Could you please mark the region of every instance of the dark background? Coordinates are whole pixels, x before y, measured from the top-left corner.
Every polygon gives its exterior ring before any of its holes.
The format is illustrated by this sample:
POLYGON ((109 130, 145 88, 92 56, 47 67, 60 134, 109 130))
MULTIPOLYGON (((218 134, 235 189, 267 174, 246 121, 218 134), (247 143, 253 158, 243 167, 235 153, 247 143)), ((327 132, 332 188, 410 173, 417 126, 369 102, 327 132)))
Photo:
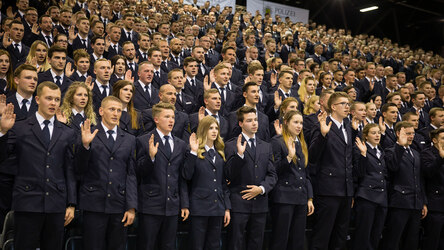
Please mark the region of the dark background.
MULTIPOLYGON (((402 45, 409 44, 413 49, 422 48, 425 50, 432 50, 444 57, 444 0, 355 0, 268 0, 270 1, 310 10, 309 19, 319 24, 324 24, 329 28, 344 28, 347 30, 351 30, 353 35, 364 33, 381 38, 386 37, 402 45), (371 6, 376 4, 380 9, 364 13, 358 12, 362 8, 371 6)), ((246 5, 246 0, 237 0, 236 3, 240 5, 246 5)))

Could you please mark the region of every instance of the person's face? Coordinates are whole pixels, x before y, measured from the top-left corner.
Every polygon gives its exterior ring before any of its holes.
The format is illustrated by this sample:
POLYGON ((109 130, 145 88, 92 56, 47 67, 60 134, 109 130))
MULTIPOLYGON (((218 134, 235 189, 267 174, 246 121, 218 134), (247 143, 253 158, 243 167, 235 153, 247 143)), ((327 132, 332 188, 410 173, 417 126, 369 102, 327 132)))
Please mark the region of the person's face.
POLYGON ((425 103, 425 95, 423 94, 418 94, 415 99, 412 99, 412 101, 416 107, 423 108, 425 103))
POLYGON ((253 73, 255 74, 250 75, 251 80, 256 83, 256 84, 261 85, 263 80, 264 72, 263 70, 257 70, 253 73))
POLYGON ((117 75, 121 75, 125 74, 126 64, 125 66, 125 61, 122 59, 118 59, 115 64, 114 69, 114 73, 119 74, 117 75))
POLYGON ((298 72, 304 69, 305 67, 305 62, 303 61, 298 61, 298 63, 296 65, 296 71, 298 72))
POLYGON ((158 31, 160 31, 158 32, 165 36, 168 36, 170 33, 170 28, 168 24, 163 24, 159 27, 158 31))
POLYGON ((100 11, 102 16, 104 17, 108 17, 110 12, 110 6, 108 5, 103 5, 100 11))
POLYGON ((340 117, 343 118, 347 117, 349 113, 350 109, 350 103, 348 98, 344 97, 340 97, 331 105, 332 113, 334 113, 340 117))
POLYGON ((279 81, 282 86, 286 89, 290 89, 292 87, 293 79, 293 75, 288 73, 285 73, 280 79, 279 77, 279 81))
POLYGON ((139 45, 141 49, 146 50, 148 50, 150 46, 150 38, 147 36, 143 35, 138 42, 139 45))
POLYGON ((54 22, 57 22, 59 20, 60 14, 60 9, 56 8, 53 8, 50 12, 49 14, 51 18, 54 22))
POLYGON ((170 52, 169 48, 168 43, 167 41, 159 41, 158 46, 162 53, 162 58, 166 59, 167 58, 169 57, 169 52, 170 52))
POLYGON ((343 78, 343 72, 339 71, 338 70, 335 74, 334 72, 334 78, 336 82, 342 82, 343 78))
POLYGON ((99 22, 100 23, 96 23, 92 30, 92 31, 94 34, 94 35, 98 36, 102 36, 104 33, 104 27, 103 23, 99 22))
POLYGON ((313 103, 313 108, 316 113, 321 107, 320 102, 321 101, 317 100, 313 103))
POLYGON ((228 49, 224 55, 223 54, 223 58, 224 62, 228 62, 233 65, 235 64, 236 60, 236 54, 234 50, 232 49, 228 49))
POLYGON ((108 101, 99 109, 99 113, 102 118, 103 123, 108 126, 111 127, 117 126, 119 123, 120 118, 123 110, 122 103, 115 101, 108 101))
POLYGON ((270 42, 267 47, 267 51, 268 49, 269 53, 273 53, 272 54, 276 52, 276 43, 272 42, 270 42))
POLYGON ((52 28, 52 21, 51 17, 43 17, 40 24, 39 23, 41 30, 42 30, 46 32, 51 32, 52 28))
POLYGON ((152 64, 144 64, 140 66, 138 74, 139 78, 140 81, 145 84, 151 83, 154 75, 154 68, 152 64))
POLYGON ((150 29, 155 29, 157 27, 157 23, 155 19, 151 18, 148 20, 148 25, 150 29))
POLYGON ((434 145, 439 146, 443 145, 444 143, 444 133, 440 133, 437 138, 433 138, 432 140, 434 144, 434 145))
POLYGON ((401 88, 400 91, 401 99, 404 101, 409 102, 410 100, 410 93, 408 89, 406 88, 401 88))
POLYGON ((214 124, 211 124, 207 133, 207 140, 211 141, 215 141, 217 138, 219 131, 219 129, 217 123, 212 123, 214 124))
POLYGON ((381 133, 379 127, 372 127, 369 131, 366 137, 366 141, 372 145, 375 146, 379 144, 381 137, 381 133))
MULTIPOLYGON (((415 134, 415 129, 412 127, 408 127, 410 128, 404 128, 404 130, 407 136, 407 144, 410 145, 412 144, 415 134)), ((400 135, 400 131, 398 131, 397 133, 396 131, 397 137, 398 139, 400 135)))
POLYGON ((436 113, 435 117, 431 117, 430 120, 431 118, 431 123, 437 127, 439 128, 444 125, 444 111, 440 111, 436 112, 436 113))
POLYGON ((20 0, 16 5, 19 10, 23 12, 29 7, 29 0, 20 0))
POLYGON ((77 27, 79 31, 80 32, 84 34, 88 34, 89 32, 90 27, 89 22, 88 20, 82 20, 77 26, 79 27, 77 27))
POLYGON ((315 82, 312 80, 308 80, 306 84, 306 90, 308 94, 312 95, 314 93, 315 89, 315 82))
POLYGON ((432 86, 430 84, 426 84, 426 86, 425 84, 422 90, 428 98, 431 98, 431 94, 432 86))
POLYGON ((176 91, 182 89, 184 86, 185 81, 184 80, 183 73, 181 72, 175 72, 171 74, 171 79, 168 80, 168 82, 176 88, 176 91))
POLYGON ((124 24, 126 29, 131 30, 133 28, 134 22, 134 17, 129 16, 124 19, 124 24))
POLYGON ((75 108, 77 110, 83 110, 86 106, 88 102, 88 93, 86 89, 82 87, 78 87, 75 92, 74 94, 72 104, 74 109, 75 108))
POLYGON ((228 84, 230 78, 229 73, 229 69, 227 68, 223 68, 216 72, 215 73, 215 79, 217 83, 221 86, 224 86, 228 84))
POLYGON ((295 115, 293 115, 287 125, 289 131, 292 136, 293 137, 294 137, 298 136, 301 132, 303 128, 303 119, 301 115, 297 114, 295 115))
POLYGON ((170 86, 164 88, 159 94, 160 100, 162 102, 169 103, 175 105, 176 101, 176 89, 172 86, 168 85, 170 86))
POLYGON ((124 45, 123 50, 123 54, 128 60, 132 61, 135 57, 135 49, 134 44, 130 43, 132 44, 128 44, 124 45))
POLYGON ((17 42, 21 41, 23 39, 24 33, 24 28, 23 24, 12 24, 11 28, 10 29, 10 33, 11 39, 17 42))
POLYGON ((76 63, 77 70, 78 70, 83 74, 87 73, 90 67, 90 59, 85 57, 81 57, 76 63))
POLYGON ((355 88, 352 88, 348 90, 347 93, 352 100, 355 101, 357 97, 357 90, 356 92, 355 88))
POLYGON ((51 66, 51 68, 57 71, 63 71, 65 67, 66 63, 66 54, 63 52, 54 52, 52 56, 52 58, 48 58, 48 61, 51 66))
POLYGON ((358 72, 358 77, 359 79, 363 79, 365 76, 365 71, 363 70, 359 71, 358 72))
POLYGON ((247 91, 243 93, 243 97, 245 98, 247 102, 254 104, 257 104, 259 101, 259 89, 257 85, 255 86, 250 86, 247 90, 247 91))
POLYGON ((329 88, 331 85, 332 76, 330 74, 326 74, 323 78, 322 84, 327 88, 329 88))
POLYGON ((193 77, 197 75, 198 73, 198 66, 197 62, 190 62, 189 61, 188 66, 184 66, 184 69, 186 73, 189 77, 193 77))
POLYGON ((118 1, 114 2, 113 6, 111 7, 113 7, 113 11, 118 12, 120 12, 122 8, 123 4, 121 3, 123 2, 118 1))
POLYGON ((366 112, 365 105, 363 104, 357 104, 355 108, 352 112, 352 116, 356 118, 360 121, 364 121, 366 116, 366 112))
POLYGON ((112 28, 110 34, 110 38, 113 43, 115 43, 119 42, 121 35, 121 29, 117 27, 113 27, 115 28, 112 28))
POLYGON ((179 23, 176 22, 172 24, 171 29, 173 33, 176 33, 180 31, 180 28, 179 23))
POLYGON ((396 107, 389 107, 386 113, 385 111, 383 114, 384 119, 392 124, 396 122, 397 121, 398 113, 398 108, 396 107))
POLYGON ((122 102, 126 104, 127 104, 131 101, 133 94, 133 88, 130 84, 127 85, 120 89, 119 97, 122 102))
POLYGON ((45 62, 47 55, 47 48, 43 45, 42 44, 38 44, 36 48, 35 55, 36 59, 38 64, 43 64, 45 62))
POLYGON ((377 113, 376 105, 374 104, 371 105, 367 108, 366 113, 367 117, 369 117, 371 119, 375 118, 377 113))
POLYGON ((257 132, 258 128, 258 121, 256 113, 252 113, 254 112, 250 113, 244 114, 243 121, 241 121, 240 120, 239 125, 242 129, 242 131, 247 133, 248 134, 254 134, 257 132))
POLYGON ((0 74, 4 75, 8 72, 10 65, 10 61, 8 56, 4 54, 0 56, 0 74))
POLYGON ((98 1, 92 0, 93 1, 88 1, 88 8, 94 10, 96 10, 97 9, 98 1))
POLYGON ((171 50, 174 54, 178 54, 181 53, 182 49, 182 42, 178 39, 172 39, 170 46, 171 46, 171 50))
POLYGON ((391 98, 391 103, 393 103, 397 105, 398 109, 400 109, 402 105, 402 100, 400 95, 396 95, 391 98))
POLYGON ((94 72, 96 75, 97 79, 101 81, 103 83, 108 82, 111 76, 111 65, 109 61, 100 61, 95 63, 94 72))
POLYGON ((398 84, 403 85, 405 84, 406 80, 406 75, 404 74, 400 74, 397 78, 398 84))
POLYGON ((308 72, 304 72, 300 74, 299 73, 298 81, 300 82, 304 81, 302 80, 304 79, 309 76, 310 76, 310 73, 308 72))
POLYGON ((417 115, 411 115, 407 121, 411 123, 412 124, 413 124, 415 130, 418 129, 419 121, 419 116, 417 115))
POLYGON ((352 69, 356 69, 357 68, 359 63, 357 59, 352 59, 350 65, 350 66, 352 69))
POLYGON ((56 112, 56 111, 60 106, 61 98, 61 94, 60 89, 57 89, 53 90, 48 87, 44 87, 42 90, 41 94, 35 98, 38 105, 38 111, 42 116, 46 118, 50 118, 54 116, 56 112))
POLYGON ((25 16, 25 19, 28 23, 33 24, 37 23, 38 17, 37 11, 33 10, 29 10, 29 12, 28 10, 25 16))
POLYGON ((14 80, 17 86, 18 91, 20 91, 28 94, 32 94, 35 92, 37 85, 38 78, 37 73, 36 71, 28 70, 23 70, 18 77, 15 77, 14 80))
POLYGON ((384 67, 380 66, 376 67, 376 75, 379 79, 380 78, 384 76, 384 67))
POLYGON ((249 52, 250 54, 250 58, 254 60, 258 59, 258 54, 259 56, 258 51, 258 49, 256 48, 250 48, 249 52))
POLYGON ((67 49, 68 47, 68 40, 66 36, 64 35, 59 35, 56 42, 55 41, 55 45, 57 45, 63 48, 67 49))
POLYGON ((157 128, 163 132, 170 133, 173 129, 175 121, 175 118, 174 111, 170 109, 163 109, 158 115, 154 117, 154 120, 156 124, 157 128))
POLYGON ((105 48, 105 43, 104 39, 97 39, 95 44, 92 44, 92 47, 95 54, 101 56, 99 55, 103 55, 105 48))
POLYGON ((392 78, 387 78, 386 80, 386 84, 388 88, 393 89, 395 89, 397 85, 397 81, 396 77, 390 77, 392 78))
POLYGON ((156 66, 156 67, 161 65, 162 59, 162 53, 159 51, 153 51, 151 57, 149 57, 149 61, 155 66, 156 66))
POLYGON ((221 106, 221 97, 219 93, 211 93, 207 99, 204 99, 204 102, 207 109, 213 112, 215 111, 219 111, 221 106))

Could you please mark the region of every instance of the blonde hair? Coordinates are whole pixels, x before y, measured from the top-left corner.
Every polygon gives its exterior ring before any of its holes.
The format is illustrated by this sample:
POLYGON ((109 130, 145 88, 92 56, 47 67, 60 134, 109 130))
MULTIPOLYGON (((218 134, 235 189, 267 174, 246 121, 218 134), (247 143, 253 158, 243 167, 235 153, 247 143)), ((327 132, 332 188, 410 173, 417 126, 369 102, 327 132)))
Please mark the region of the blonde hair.
MULTIPOLYGON (((36 52, 38 44, 39 45, 41 45, 45 47, 47 51, 46 57, 44 63, 41 65, 40 66, 38 70, 40 72, 46 71, 51 68, 50 64, 49 64, 47 59, 48 57, 48 51, 49 49, 45 42, 44 42, 40 40, 37 40, 33 42, 30 48, 30 50, 27 57, 26 58, 26 63, 31 65, 32 59, 36 57, 36 52)), ((35 66, 34 64, 33 66, 35 66)))
POLYGON ((67 117, 67 123, 68 125, 72 123, 71 114, 72 116, 73 100, 74 96, 78 88, 83 88, 87 91, 88 97, 87 104, 85 107, 84 111, 86 118, 90 120, 92 124, 96 125, 97 123, 96 115, 93 108, 93 103, 92 92, 87 86, 84 82, 80 82, 76 81, 71 84, 68 89, 65 95, 63 100, 63 104, 61 106, 61 113, 67 117))
POLYGON ((301 85, 298 91, 298 94, 302 103, 306 104, 305 101, 306 98, 308 94, 307 92, 306 85, 307 87, 307 82, 310 80, 314 82, 315 82, 314 78, 312 77, 306 77, 302 80, 301 85))
POLYGON ((314 110, 314 105, 316 101, 319 101, 319 96, 315 95, 314 95, 310 97, 304 108, 304 112, 303 110, 304 115, 308 115, 317 112, 317 110, 314 110))
MULTIPOLYGON (((288 128, 288 124, 289 124, 291 119, 296 115, 300 115, 302 118, 302 114, 298 111, 289 111, 284 115, 282 127, 282 136, 286 146, 290 140, 294 140, 291 135, 288 128)), ((299 135, 298 134, 298 139, 301 145, 302 151, 304 155, 305 161, 304 163, 306 167, 308 163, 308 148, 304 138, 304 137, 302 129, 299 135)), ((292 160, 295 164, 297 161, 297 156, 295 155, 292 160)))
POLYGON ((207 137, 208 131, 210 127, 212 124, 216 124, 218 128, 218 134, 216 139, 214 142, 214 146, 217 152, 220 154, 224 161, 225 161, 224 146, 225 146, 223 141, 221 137, 220 136, 220 128, 219 124, 215 118, 211 116, 205 116, 199 123, 197 130, 197 137, 199 145, 198 149, 197 154, 200 159, 204 159, 203 153, 206 151, 205 146, 207 141, 207 137))

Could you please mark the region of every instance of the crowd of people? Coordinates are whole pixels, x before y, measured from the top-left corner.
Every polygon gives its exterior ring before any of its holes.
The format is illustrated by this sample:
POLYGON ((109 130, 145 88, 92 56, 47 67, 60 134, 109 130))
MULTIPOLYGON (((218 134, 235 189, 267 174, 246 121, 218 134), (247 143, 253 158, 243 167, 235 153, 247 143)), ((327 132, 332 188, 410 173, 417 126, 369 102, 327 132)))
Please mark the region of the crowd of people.
POLYGON ((327 28, 323 25, 294 23, 288 18, 213 6, 207 0, 204 4, 150 0, 81 0, 51 1, 48 9, 28 0, 18 0, 1 15, 0 84, 0 224, 10 210, 14 211, 14 250, 37 249, 48 250, 63 249, 65 227, 72 222, 76 210, 81 210, 83 249, 126 249, 127 231, 137 217, 137 249, 175 249, 178 220, 189 223, 190 249, 220 249, 222 228, 227 230, 226 249, 302 249, 308 244, 310 249, 345 249, 351 221, 354 226, 351 249, 444 249, 444 199, 444 58, 436 54, 365 34, 355 35, 343 29, 327 28), (306 216, 314 216, 311 237, 305 242, 306 216), (266 223, 272 224, 270 244, 264 247, 264 232, 266 223))

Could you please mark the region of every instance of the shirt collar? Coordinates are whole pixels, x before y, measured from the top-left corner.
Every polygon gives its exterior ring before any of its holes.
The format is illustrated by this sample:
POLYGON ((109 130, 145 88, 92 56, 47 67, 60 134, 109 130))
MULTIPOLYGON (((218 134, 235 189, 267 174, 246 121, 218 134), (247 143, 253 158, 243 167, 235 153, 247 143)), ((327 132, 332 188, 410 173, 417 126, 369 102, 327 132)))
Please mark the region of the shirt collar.
MULTIPOLYGON (((101 124, 105 132, 106 134, 109 129, 103 124, 103 123, 102 121, 101 124)), ((117 135, 117 126, 118 125, 114 126, 113 130, 112 128, 111 130, 115 132, 113 133, 117 135)))
POLYGON ((217 115, 218 119, 219 117, 218 112, 217 112, 214 114, 206 108, 205 111, 208 113, 206 114, 213 115, 217 115))
MULTIPOLYGON (((21 96, 17 91, 16 93, 16 98, 19 104, 21 104, 23 100, 24 98, 25 100, 25 98, 21 96)), ((30 102, 31 104, 32 99, 32 95, 28 100, 27 98, 29 104, 30 102)))
MULTIPOLYGON (((156 130, 162 140, 163 140, 165 135, 157 128, 156 129, 156 130)), ((172 140, 173 138, 171 132, 167 135, 171 138, 172 140)))
POLYGON ((81 114, 83 118, 84 116, 85 118, 85 114, 83 109, 81 112, 79 112, 73 108, 72 111, 72 112, 74 116, 78 114, 81 114))
MULTIPOLYGON (((41 116, 38 112, 36 112, 36 116, 37 120, 40 125, 44 124, 45 118, 41 116)), ((47 125, 53 125, 55 120, 54 116, 53 116, 49 119, 50 123, 47 125)))
MULTIPOLYGON (((53 79, 57 78, 55 77, 58 76, 51 68, 50 70, 51 74, 53 79)), ((61 79, 59 80, 63 81, 64 75, 63 71, 61 75, 60 74, 61 79)))
POLYGON ((78 70, 75 72, 79 75, 78 76, 82 77, 80 76, 84 76, 86 79, 88 76, 88 74, 87 73, 83 74, 78 70))
MULTIPOLYGON (((242 134, 246 140, 247 141, 249 141, 251 138, 246 135, 246 134, 242 132, 242 134)), ((254 134, 252 138, 256 140, 255 136, 254 134)))
POLYGON ((343 122, 340 122, 336 120, 330 115, 331 116, 329 116, 331 120, 335 123, 338 128, 340 128, 343 124, 343 122))
POLYGON ((213 147, 208 147, 210 146, 205 145, 205 149, 207 152, 211 149, 214 149, 212 150, 216 151, 213 145, 213 147))

